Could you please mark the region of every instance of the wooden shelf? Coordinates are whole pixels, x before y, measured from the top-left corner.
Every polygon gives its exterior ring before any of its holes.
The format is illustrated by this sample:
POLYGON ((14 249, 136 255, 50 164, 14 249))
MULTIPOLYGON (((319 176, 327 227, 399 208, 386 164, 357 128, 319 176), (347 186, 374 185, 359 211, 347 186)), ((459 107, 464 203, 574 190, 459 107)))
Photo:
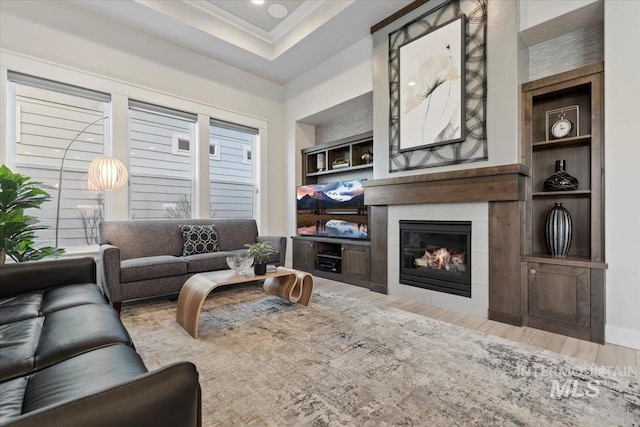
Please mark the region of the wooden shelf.
POLYGON ((579 145, 584 144, 589 144, 592 137, 591 133, 586 135, 557 139, 553 140, 533 142, 532 147, 533 150, 544 148, 553 148, 561 146, 579 145))
POLYGON ((319 253, 315 255, 317 256, 315 257, 322 258, 336 259, 340 259, 342 258, 341 256, 333 255, 319 253))
POLYGON ((580 196, 591 195, 591 190, 575 190, 571 191, 553 191, 533 192, 532 195, 534 197, 551 197, 574 196, 580 196))
POLYGON ((296 235, 291 237, 292 239, 300 241, 313 242, 320 242, 329 243, 344 244, 366 246, 371 246, 371 240, 357 239, 340 238, 328 237, 310 236, 300 235, 296 235))
POLYGON ((305 176, 309 177, 327 175, 338 173, 344 173, 342 172, 357 170, 373 168, 373 163, 369 164, 357 165, 353 166, 340 168, 317 172, 309 173, 305 176))
POLYGON ((587 258, 577 257, 555 258, 547 254, 535 254, 533 255, 523 256, 521 260, 528 262, 535 262, 547 264, 561 265, 566 266, 581 267, 602 269, 606 269, 609 265, 605 262, 595 261, 587 258))
POLYGON ((364 179, 370 175, 369 171, 373 169, 373 163, 366 163, 362 158, 364 154, 373 152, 373 134, 371 131, 361 134, 328 143, 318 145, 302 150, 302 163, 304 167, 303 174, 303 184, 314 184, 322 181, 321 177, 329 175, 339 174, 348 177, 351 172, 358 171, 362 173, 364 179), (336 161, 341 161, 346 160, 347 166, 335 168, 330 167, 336 161), (326 170, 319 171, 317 166, 323 166, 326 170))

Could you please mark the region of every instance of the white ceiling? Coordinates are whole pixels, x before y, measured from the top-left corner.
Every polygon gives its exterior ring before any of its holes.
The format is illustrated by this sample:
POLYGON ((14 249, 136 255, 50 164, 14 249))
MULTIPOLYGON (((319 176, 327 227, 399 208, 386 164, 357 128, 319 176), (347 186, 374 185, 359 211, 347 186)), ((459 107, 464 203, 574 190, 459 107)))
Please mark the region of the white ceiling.
POLYGON ((259 7, 246 0, 130 0, 122 1, 100 0, 69 0, 68 3, 84 10, 104 16, 210 58, 220 61, 280 84, 284 84, 369 35, 370 27, 412 2, 412 0, 301 0, 297 1, 267 0, 259 7), (276 21, 268 15, 268 5, 279 2, 289 10, 288 17, 276 21))
POLYGON ((279 24, 284 20, 273 17, 270 13, 271 8, 284 7, 288 15, 285 19, 301 5, 304 3, 304 0, 265 0, 263 4, 257 5, 248 0, 206 0, 214 8, 223 9, 216 12, 219 16, 226 12, 239 18, 256 27, 263 31, 270 32, 279 24))

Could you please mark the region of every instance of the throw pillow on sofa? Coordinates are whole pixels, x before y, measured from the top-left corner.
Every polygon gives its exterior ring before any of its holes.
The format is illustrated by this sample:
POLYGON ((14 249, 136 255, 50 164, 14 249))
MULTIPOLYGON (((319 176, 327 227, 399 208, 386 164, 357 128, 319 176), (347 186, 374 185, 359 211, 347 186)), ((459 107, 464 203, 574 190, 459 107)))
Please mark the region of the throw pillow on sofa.
POLYGON ((198 254, 216 252, 220 250, 217 233, 215 227, 212 225, 180 225, 180 228, 183 235, 184 244, 183 251, 183 256, 186 256, 198 254))

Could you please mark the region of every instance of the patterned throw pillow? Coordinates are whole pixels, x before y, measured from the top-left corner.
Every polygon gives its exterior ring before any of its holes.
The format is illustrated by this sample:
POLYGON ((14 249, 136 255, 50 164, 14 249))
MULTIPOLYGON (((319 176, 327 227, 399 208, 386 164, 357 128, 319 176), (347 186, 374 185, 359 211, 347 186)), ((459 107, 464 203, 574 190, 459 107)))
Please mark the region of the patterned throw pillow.
POLYGON ((212 225, 180 225, 180 228, 183 235, 184 246, 183 251, 183 256, 206 253, 216 252, 220 250, 219 246, 218 237, 215 227, 212 225))

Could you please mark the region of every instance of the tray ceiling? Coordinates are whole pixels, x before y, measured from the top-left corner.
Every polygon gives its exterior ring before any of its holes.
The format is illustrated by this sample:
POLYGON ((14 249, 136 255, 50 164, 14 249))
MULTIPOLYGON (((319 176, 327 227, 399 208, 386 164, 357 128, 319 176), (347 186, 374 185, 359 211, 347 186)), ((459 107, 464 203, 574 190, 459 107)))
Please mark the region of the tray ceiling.
MULTIPOLYGON (((63 3, 69 7, 47 8, 44 2, 21 2, 3 1, 3 12, 17 14, 27 19, 45 19, 47 25, 59 26, 60 30, 67 30, 69 22, 75 20, 73 10, 77 10, 77 19, 87 20, 87 13, 96 14, 202 55, 241 69, 279 84, 284 84, 368 36, 370 27, 408 4, 413 0, 265 0, 264 4, 258 6, 247 0, 220 1, 216 0, 137 0, 121 1, 99 0, 70 0, 63 3), (269 16, 269 7, 278 4, 287 8, 287 16, 280 20, 269 16), (51 14, 33 10, 35 6, 51 10, 51 14)), ((188 64, 174 64, 167 57, 167 65, 188 69, 188 64)), ((87 38, 98 38, 103 32, 86 33, 87 38)))

